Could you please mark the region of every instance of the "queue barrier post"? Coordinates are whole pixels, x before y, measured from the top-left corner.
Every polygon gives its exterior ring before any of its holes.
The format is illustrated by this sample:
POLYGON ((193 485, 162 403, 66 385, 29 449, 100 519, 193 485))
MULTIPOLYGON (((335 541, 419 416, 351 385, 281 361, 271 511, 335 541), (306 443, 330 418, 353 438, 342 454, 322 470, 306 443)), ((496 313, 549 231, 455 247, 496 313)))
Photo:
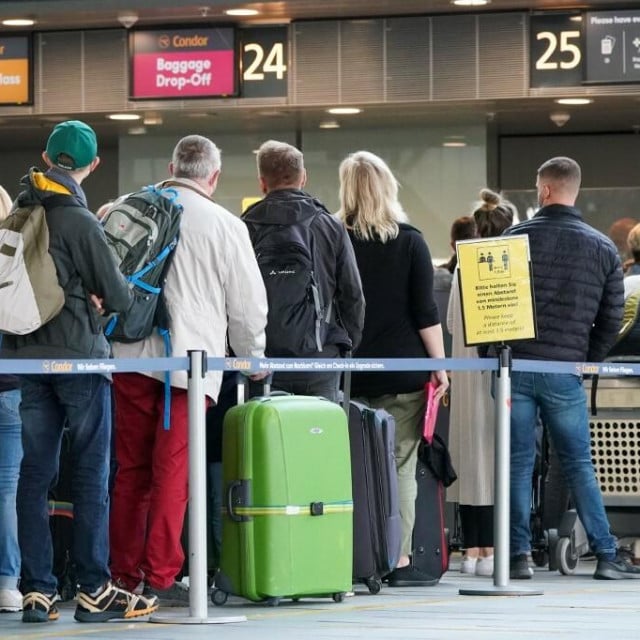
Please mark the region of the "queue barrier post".
POLYGON ((206 432, 205 417, 206 397, 204 389, 204 378, 206 371, 206 352, 199 350, 190 350, 188 354, 189 363, 188 394, 188 411, 189 419, 188 438, 189 460, 189 616, 175 616, 155 615, 149 618, 149 622, 167 624, 218 624, 243 622, 247 620, 246 616, 226 616, 208 617, 206 514, 206 432))
POLYGON ((493 588, 464 588, 459 590, 459 595, 492 596, 511 596, 542 595, 544 591, 537 589, 514 588, 509 586, 509 553, 510 487, 510 431, 512 354, 510 346, 502 344, 498 347, 499 364, 496 380, 495 404, 496 408, 494 476, 494 571, 493 588))

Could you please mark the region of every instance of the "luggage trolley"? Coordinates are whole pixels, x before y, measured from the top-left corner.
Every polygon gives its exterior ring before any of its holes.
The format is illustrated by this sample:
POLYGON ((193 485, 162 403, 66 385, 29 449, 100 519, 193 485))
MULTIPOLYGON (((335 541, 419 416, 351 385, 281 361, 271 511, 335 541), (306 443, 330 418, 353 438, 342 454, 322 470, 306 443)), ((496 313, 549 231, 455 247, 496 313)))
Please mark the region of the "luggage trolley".
MULTIPOLYGON (((640 377, 622 377, 593 379, 584 386, 591 397, 592 413, 590 420, 592 458, 613 532, 620 538, 633 538, 632 552, 635 558, 640 557, 640 486, 640 377)), ((640 356, 626 358, 618 357, 616 361, 640 362, 640 356)))

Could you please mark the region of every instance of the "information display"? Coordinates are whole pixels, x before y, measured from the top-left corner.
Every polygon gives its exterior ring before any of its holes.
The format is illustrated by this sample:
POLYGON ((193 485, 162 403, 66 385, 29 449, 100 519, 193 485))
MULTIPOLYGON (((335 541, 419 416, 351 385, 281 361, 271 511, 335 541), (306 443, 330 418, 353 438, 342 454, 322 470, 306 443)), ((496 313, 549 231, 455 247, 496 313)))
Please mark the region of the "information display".
POLYGON ((536 338, 536 327, 528 236, 516 235, 496 238, 462 241, 457 243, 460 294, 463 318, 464 339, 466 346, 536 338))
POLYGON ((20 105, 32 103, 31 50, 30 36, 0 36, 0 105, 20 105))
POLYGON ((224 28, 141 30, 131 32, 129 44, 131 77, 130 99, 192 98, 232 96, 237 94, 237 63, 234 28, 229 27, 224 28))
POLYGON ((586 81, 594 83, 627 83, 640 82, 640 9, 598 12, 586 12, 585 17, 586 51, 586 81))

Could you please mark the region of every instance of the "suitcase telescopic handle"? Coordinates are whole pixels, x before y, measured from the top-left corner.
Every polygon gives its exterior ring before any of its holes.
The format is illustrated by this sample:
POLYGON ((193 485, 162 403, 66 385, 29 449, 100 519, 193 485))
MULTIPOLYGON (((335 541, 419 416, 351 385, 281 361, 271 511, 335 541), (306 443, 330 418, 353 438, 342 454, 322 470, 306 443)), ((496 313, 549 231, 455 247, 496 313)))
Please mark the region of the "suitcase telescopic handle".
MULTIPOLYGON (((247 391, 247 387, 249 383, 249 379, 242 372, 236 372, 237 398, 237 404, 240 405, 246 401, 247 391)), ((271 373, 262 380, 263 388, 263 395, 267 396, 271 395, 271 385, 273 377, 271 373)))

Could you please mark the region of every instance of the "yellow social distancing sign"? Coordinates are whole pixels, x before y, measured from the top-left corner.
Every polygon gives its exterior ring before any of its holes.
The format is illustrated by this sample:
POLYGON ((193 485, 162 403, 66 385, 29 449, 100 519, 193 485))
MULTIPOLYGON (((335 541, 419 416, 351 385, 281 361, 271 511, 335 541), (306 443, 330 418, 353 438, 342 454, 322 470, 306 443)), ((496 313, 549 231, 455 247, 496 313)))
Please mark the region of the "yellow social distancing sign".
POLYGON ((525 234, 504 237, 471 240, 458 242, 456 246, 459 270, 459 281, 465 344, 469 346, 487 343, 495 343, 536 338, 535 310, 528 238, 525 234))

